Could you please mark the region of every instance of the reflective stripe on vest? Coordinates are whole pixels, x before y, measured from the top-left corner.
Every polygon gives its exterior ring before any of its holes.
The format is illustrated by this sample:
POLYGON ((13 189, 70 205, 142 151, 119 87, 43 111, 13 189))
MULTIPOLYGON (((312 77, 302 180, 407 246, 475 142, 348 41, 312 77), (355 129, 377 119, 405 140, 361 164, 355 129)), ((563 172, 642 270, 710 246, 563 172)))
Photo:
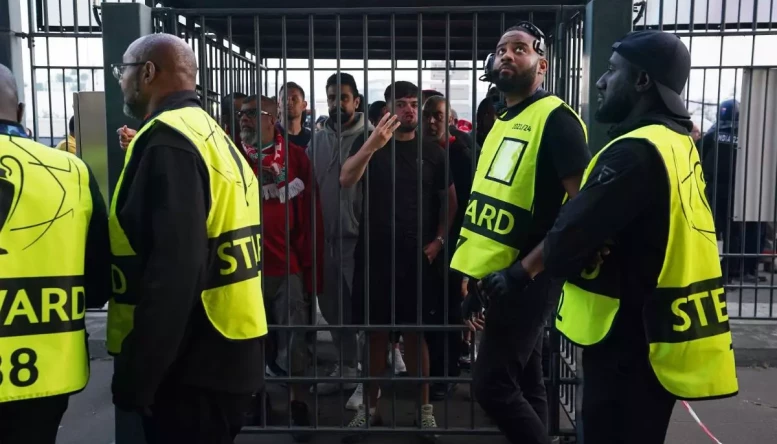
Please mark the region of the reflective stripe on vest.
POLYGON ((112 260, 113 296, 109 303, 107 335, 108 351, 113 354, 120 353, 122 343, 132 329, 134 308, 138 300, 142 266, 116 215, 118 196, 131 179, 124 176, 126 166, 132 158, 135 142, 154 125, 166 125, 186 137, 197 149, 206 165, 209 176, 210 195, 212 201, 206 224, 209 243, 205 282, 201 297, 205 312, 212 325, 227 339, 238 340, 257 338, 268 332, 261 290, 260 263, 260 214, 258 181, 247 163, 217 123, 200 108, 189 107, 164 112, 150 121, 136 134, 125 155, 125 169, 120 176, 111 203, 109 220, 112 260))
MULTIPOLYGON (((658 379, 666 390, 681 399, 704 399, 731 396, 738 392, 735 363, 713 218, 705 193, 705 184, 697 151, 690 137, 681 135, 661 125, 651 125, 636 130, 612 141, 594 157, 584 175, 584 185, 600 155, 616 142, 627 138, 646 140, 656 148, 666 168, 670 193, 669 202, 668 239, 662 268, 657 281, 657 287, 646 304, 643 317, 649 346, 649 360, 658 379)), ((574 343, 585 346, 595 344, 603 340, 609 332, 619 309, 619 267, 629 265, 608 255, 601 267, 570 280, 565 284, 556 322, 557 329, 574 343)))
POLYGON ((84 266, 87 233, 93 209, 87 166, 74 155, 47 147, 25 138, 0 135, 0 402, 46 397, 77 392, 85 387, 90 376, 84 323, 85 309, 84 266))
MULTIPOLYGON (((497 120, 486 138, 478 164, 469 200, 451 267, 468 276, 479 279, 490 273, 507 267, 516 260, 526 240, 533 215, 536 168, 539 149, 548 116, 560 106, 568 107, 559 97, 548 96, 535 102, 509 121, 497 120)), ((580 121, 584 131, 586 126, 580 121)))

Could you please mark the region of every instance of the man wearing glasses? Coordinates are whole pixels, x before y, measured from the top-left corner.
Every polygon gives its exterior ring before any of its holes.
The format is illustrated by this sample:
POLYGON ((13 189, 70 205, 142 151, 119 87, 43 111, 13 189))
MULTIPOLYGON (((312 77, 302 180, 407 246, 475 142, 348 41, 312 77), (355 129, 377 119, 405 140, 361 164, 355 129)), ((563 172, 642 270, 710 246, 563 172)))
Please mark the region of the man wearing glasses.
MULTIPOLYGON (((310 213, 315 186, 310 162, 303 148, 286 139, 284 133, 277 128, 278 103, 267 97, 248 96, 244 101, 239 114, 243 153, 261 183, 264 263, 263 268, 265 303, 270 325, 309 325, 310 319, 311 297, 315 272, 317 288, 323 288, 323 241, 316 242, 316 270, 313 269, 313 224, 310 213)), ((309 367, 311 359, 304 332, 277 331, 272 334, 268 349, 266 374, 273 377, 304 376, 309 367)), ((305 401, 307 388, 299 384, 292 384, 291 418, 295 426, 307 426, 311 425, 309 410, 305 401)), ((322 215, 316 198, 316 239, 323 239, 322 215)), ((305 439, 307 434, 298 434, 294 439, 305 439)))
POLYGON ((261 293, 259 185, 236 146, 203 108, 195 91, 196 61, 193 52, 183 40, 168 34, 151 34, 134 41, 123 56, 123 63, 114 66, 114 73, 122 89, 125 114, 143 122, 127 149, 125 163, 111 202, 109 220, 113 290, 109 305, 107 334, 108 350, 115 358, 115 371, 112 383, 113 401, 119 410, 141 414, 146 442, 150 444, 174 442, 203 443, 231 442, 238 433, 255 392, 263 387, 263 375, 255 371, 262 363, 262 337, 268 332, 261 293))

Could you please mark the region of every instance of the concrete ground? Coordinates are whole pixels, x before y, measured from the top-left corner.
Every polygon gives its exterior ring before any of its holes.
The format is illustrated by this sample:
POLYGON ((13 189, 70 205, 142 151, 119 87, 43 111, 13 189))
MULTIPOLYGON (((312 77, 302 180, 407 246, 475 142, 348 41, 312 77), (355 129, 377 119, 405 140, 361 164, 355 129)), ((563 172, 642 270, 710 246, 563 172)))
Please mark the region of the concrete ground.
MULTIPOLYGON (((776 442, 777 430, 777 319, 752 321, 732 321, 732 329, 739 368, 740 394, 734 398, 708 402, 692 403, 692 407, 710 430, 723 443, 743 443, 764 444, 776 442)), ((87 319, 92 357, 92 377, 86 390, 73 398, 61 425, 57 444, 111 444, 114 440, 113 407, 111 403, 110 384, 113 363, 104 350, 105 313, 89 313, 87 319)), ((463 383, 449 400, 447 420, 450 427, 472 427, 472 417, 477 428, 488 427, 495 432, 491 423, 478 407, 470 402, 467 385, 463 383)), ((712 442, 679 403, 674 414, 666 443, 674 444, 703 444, 712 442)), ((345 393, 342 398, 338 395, 319 398, 319 422, 321 426, 338 427, 350 420, 352 412, 346 411, 341 414, 341 408, 350 393, 345 393)), ((412 387, 403 386, 396 390, 396 423, 398 427, 411 427, 413 422, 412 409, 413 404, 412 387)), ((259 434, 260 430, 252 429, 238 437, 238 444, 293 443, 289 434, 259 434)), ((273 400, 274 420, 272 425, 281 426, 288 423, 286 416, 287 391, 277 386, 267 388, 273 400)), ((465 443, 469 444, 506 443, 501 436, 446 436, 440 438, 441 444, 465 443)), ((372 436, 367 443, 391 443, 417 440, 392 434, 372 436)), ((384 387, 383 399, 384 420, 391 426, 391 387, 384 387)), ((342 435, 320 431, 312 442, 325 444, 339 443, 342 435)), ((322 331, 319 335, 319 349, 324 357, 331 356, 331 337, 322 331)), ((435 412, 439 427, 444 427, 446 420, 445 407, 443 403, 435 403, 435 412)), ((739 300, 739 295, 729 290, 729 303, 739 300)), ((570 428, 570 423, 562 413, 562 427, 570 428)), ((746 293, 741 299, 747 304, 748 297, 746 293)), ((756 293, 751 296, 754 302, 756 293)))
MULTIPOLYGON (((724 444, 766 444, 775 442, 777 432, 777 368, 748 367, 739 369, 740 393, 737 397, 723 400, 692 403, 692 407, 715 436, 724 444)), ((99 359, 92 362, 92 377, 86 390, 73 398, 62 422, 57 444, 111 444, 114 440, 113 408, 110 393, 110 378, 112 371, 112 362, 108 359, 99 359)), ((666 442, 672 444, 707 444, 712 442, 682 406, 678 405, 675 410, 666 442)), ((453 426, 455 418, 466 418, 455 426, 469 426, 470 404, 466 399, 466 388, 461 387, 450 405, 450 420, 453 426)), ((284 444, 293 442, 290 436, 281 434, 243 434, 237 439, 237 444, 284 444)), ((333 425, 340 421, 339 395, 320 399, 321 421, 333 425)), ((440 444, 471 444, 506 443, 503 437, 442 436, 440 444)), ((372 438, 366 442, 377 444, 416 441, 412 438, 385 435, 372 438)), ((397 408, 397 417, 401 419, 398 426, 410 426, 413 420, 401 411, 401 405, 409 403, 403 393, 399 395, 401 404, 397 408)), ((320 433, 312 442, 322 444, 339 443, 341 435, 320 433)), ((487 426, 488 422, 476 406, 476 424, 487 426)), ((438 402, 438 422, 442 425, 443 418, 442 407, 438 402)), ((284 415, 282 405, 276 405, 274 409, 280 416, 284 415)), ((285 396, 277 390, 273 390, 275 399, 285 396)))

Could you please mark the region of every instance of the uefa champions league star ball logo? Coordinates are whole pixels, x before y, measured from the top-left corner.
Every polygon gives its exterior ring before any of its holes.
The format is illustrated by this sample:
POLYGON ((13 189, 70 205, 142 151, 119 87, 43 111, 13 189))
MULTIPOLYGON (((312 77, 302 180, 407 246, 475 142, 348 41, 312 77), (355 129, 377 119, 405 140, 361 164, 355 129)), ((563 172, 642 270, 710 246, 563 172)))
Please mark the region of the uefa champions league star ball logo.
MULTIPOLYGON (((4 150, 4 155, 0 156, 0 257, 14 253, 13 249, 26 250, 34 245, 45 236, 52 233, 58 221, 71 221, 78 216, 75 211, 78 203, 88 190, 82 190, 82 179, 87 172, 81 171, 70 156, 60 156, 44 161, 11 139, 10 148, 4 150), (73 187, 65 187, 66 183, 77 183, 77 191, 69 192, 73 187), (27 182, 34 176, 34 185, 27 182)), ((68 236, 67 233, 58 233, 57 236, 68 236)))
MULTIPOLYGON (((3 156, 0 160, 0 235, 2 235, 4 227, 13 215, 18 204, 17 187, 11 179, 16 175, 21 177, 23 174, 21 166, 16 158, 9 156, 3 156), (15 169, 8 166, 14 163, 19 167, 15 169)), ((8 254, 8 251, 2 247, 2 243, 0 243, 0 255, 8 254)))

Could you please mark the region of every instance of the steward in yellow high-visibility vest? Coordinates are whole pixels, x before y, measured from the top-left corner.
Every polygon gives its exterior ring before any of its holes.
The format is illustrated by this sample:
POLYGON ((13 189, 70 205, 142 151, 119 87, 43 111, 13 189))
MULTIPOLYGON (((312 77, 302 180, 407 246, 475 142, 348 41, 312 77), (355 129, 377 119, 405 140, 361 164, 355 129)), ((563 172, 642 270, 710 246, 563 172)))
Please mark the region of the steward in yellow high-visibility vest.
MULTIPOLYGON (((524 284, 540 270, 568 279, 559 303, 555 327, 571 341, 583 347, 584 391, 582 414, 584 441, 600 444, 627 442, 650 444, 663 443, 676 399, 712 399, 736 395, 738 389, 733 348, 712 214, 705 193, 705 182, 697 151, 690 135, 692 126, 682 95, 690 70, 690 53, 677 36, 659 31, 632 32, 614 45, 607 72, 597 82, 600 93, 597 121, 616 124, 611 131, 614 140, 600 151, 587 168, 580 193, 565 205, 543 244, 512 270, 524 284)), ((484 282, 490 297, 504 297, 484 282)))
POLYGON ((115 405, 122 410, 145 412, 146 435, 155 442, 197 442, 202 434, 226 441, 249 406, 252 394, 262 386, 261 338, 267 331, 260 277, 259 185, 249 166, 220 126, 203 110, 195 91, 196 64, 193 52, 183 40, 169 34, 154 34, 137 39, 126 51, 123 62, 113 66, 125 97, 125 113, 144 120, 126 151, 124 168, 114 189, 109 218, 113 296, 109 305, 107 334, 109 352, 116 356, 113 392, 115 405), (215 414, 202 415, 203 408, 215 414))
MULTIPOLYGON (((507 108, 499 114, 483 145, 451 267, 469 278, 480 279, 505 270, 532 250, 544 237, 558 214, 566 192, 575 195, 591 155, 587 147, 585 126, 575 112, 562 100, 540 88, 548 66, 545 56, 545 44, 543 32, 531 23, 523 22, 507 30, 497 45, 493 70, 487 74, 505 96, 507 108)), ((474 368, 474 396, 512 443, 549 444, 547 429, 547 406, 542 368, 542 331, 561 291, 561 281, 554 282, 541 275, 528 291, 534 295, 529 304, 493 304, 488 308, 485 332, 474 368)), ((472 321, 473 307, 468 304, 470 296, 462 307, 465 321, 472 321)))
POLYGON ((89 358, 85 325, 86 308, 102 307, 107 300, 109 288, 107 260, 108 254, 107 217, 105 205, 97 184, 87 165, 74 155, 47 147, 28 138, 24 127, 20 125, 24 108, 18 101, 15 78, 6 66, 0 65, 0 444, 55 443, 61 419, 67 407, 70 395, 81 391, 89 380, 89 358))

